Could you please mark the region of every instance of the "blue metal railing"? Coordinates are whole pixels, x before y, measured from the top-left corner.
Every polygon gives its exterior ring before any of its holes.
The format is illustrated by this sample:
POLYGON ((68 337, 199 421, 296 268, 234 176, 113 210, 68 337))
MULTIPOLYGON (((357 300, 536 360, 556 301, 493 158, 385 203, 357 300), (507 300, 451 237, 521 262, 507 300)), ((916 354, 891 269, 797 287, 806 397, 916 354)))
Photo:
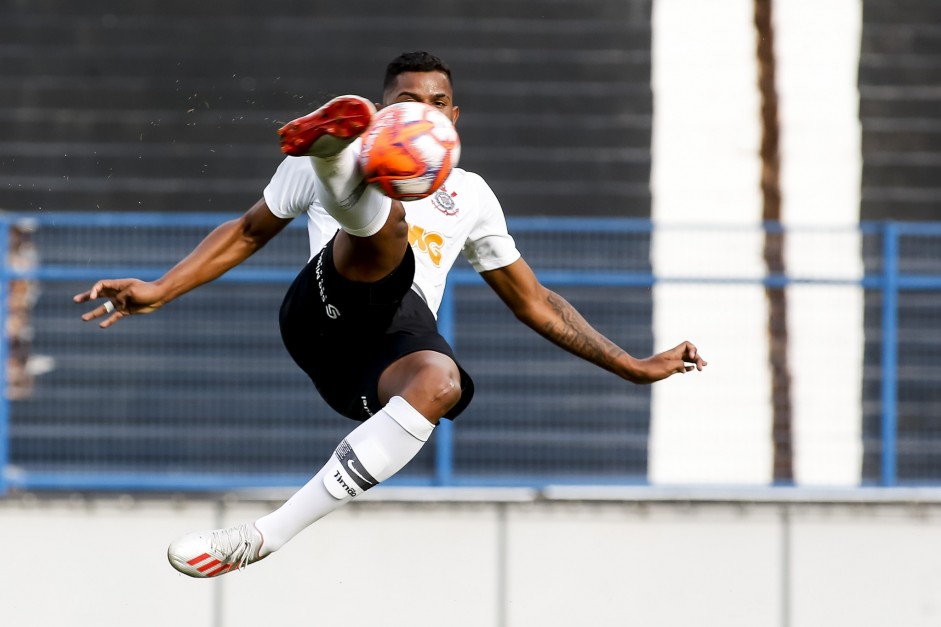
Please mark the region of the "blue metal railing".
POLYGON ((886 224, 883 234, 883 267, 881 291, 883 295, 882 318, 881 324, 882 334, 882 369, 881 404, 882 408, 881 431, 883 449, 881 461, 881 484, 887 486, 895 486, 897 479, 896 437, 897 433, 897 399, 898 357, 897 347, 898 307, 898 270, 899 234, 897 224, 886 224))
MULTIPOLYGON (((5 470, 9 467, 10 451, 10 402, 5 392, 8 384, 7 369, 9 346, 5 330, 7 326, 5 305, 8 301, 8 289, 9 281, 8 264, 0 262, 0 331, 3 335, 0 339, 0 495, 5 494, 7 487, 7 479, 5 470)), ((0 223, 0 260, 6 260, 8 256, 10 227, 10 223, 0 223)))
MULTIPOLYGON (((881 358, 881 451, 879 483, 884 486, 898 485, 898 325, 899 293, 903 291, 941 291, 941 275, 900 273, 899 262, 901 237, 941 236, 941 224, 863 223, 859 233, 882 237, 881 272, 869 273, 858 279, 809 278, 774 275, 759 277, 657 277, 649 273, 553 270, 538 272, 540 280, 547 286, 587 285, 610 287, 651 287, 659 283, 692 283, 750 284, 778 288, 796 284, 851 285, 881 292, 883 298, 881 312, 882 351, 881 358)), ((213 475, 183 476, 170 479, 136 474, 106 477, 93 473, 60 477, 53 472, 28 474, 20 480, 0 472, 0 495, 10 487, 33 489, 70 487, 74 489, 223 489, 297 481, 296 477, 213 475)), ((79 213, 71 214, 0 214, 0 259, 7 259, 10 227, 27 218, 40 227, 159 227, 174 226, 213 227, 223 219, 217 214, 99 214, 79 213)), ((44 265, 28 270, 14 270, 4 263, 0 268, 0 302, 6 302, 8 284, 12 279, 93 281, 105 276, 131 275, 150 280, 163 274, 165 267, 80 267, 44 265)), ((569 232, 650 233, 654 228, 650 221, 619 219, 522 218, 509 220, 512 232, 569 232)), ((430 485, 449 486, 467 483, 454 473, 454 435, 450 421, 443 421, 436 434, 436 455, 430 485)), ((237 268, 218 280, 224 282, 263 283, 288 283, 295 277, 295 268, 237 268)), ((5 395, 0 400, 0 470, 9 468, 11 404, 5 395)), ((439 310, 439 328, 448 340, 456 338, 454 290, 447 290, 439 310)), ((450 287, 481 284, 480 276, 469 270, 454 270, 449 277, 450 287)), ((0 364, 7 364, 8 346, 6 341, 0 342, 0 364)), ((7 368, 0 368, 0 391, 7 388, 7 368)), ((767 232, 786 232, 778 223, 765 225, 767 232)), ((5 328, 5 308, 0 308, 0 328, 5 328)), ((291 228, 303 228, 302 220, 291 228)))

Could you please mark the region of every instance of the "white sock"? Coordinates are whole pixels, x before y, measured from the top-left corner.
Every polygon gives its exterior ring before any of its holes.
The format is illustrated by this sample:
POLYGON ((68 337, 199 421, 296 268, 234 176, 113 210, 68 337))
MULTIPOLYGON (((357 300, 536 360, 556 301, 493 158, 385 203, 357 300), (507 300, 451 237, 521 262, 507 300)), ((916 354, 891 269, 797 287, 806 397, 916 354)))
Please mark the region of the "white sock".
POLYGON ((315 191, 325 210, 338 221, 343 229, 352 235, 360 237, 367 237, 376 233, 382 228, 391 210, 391 200, 373 187, 366 184, 359 171, 358 160, 359 142, 355 142, 335 156, 324 158, 310 156, 316 176, 315 191))
POLYGON ((277 510, 255 521, 255 525, 264 538, 260 554, 264 556, 277 550, 305 528, 373 486, 395 474, 413 458, 429 438, 434 428, 430 422, 401 397, 393 397, 383 409, 363 423, 347 436, 324 467, 304 486, 277 510))

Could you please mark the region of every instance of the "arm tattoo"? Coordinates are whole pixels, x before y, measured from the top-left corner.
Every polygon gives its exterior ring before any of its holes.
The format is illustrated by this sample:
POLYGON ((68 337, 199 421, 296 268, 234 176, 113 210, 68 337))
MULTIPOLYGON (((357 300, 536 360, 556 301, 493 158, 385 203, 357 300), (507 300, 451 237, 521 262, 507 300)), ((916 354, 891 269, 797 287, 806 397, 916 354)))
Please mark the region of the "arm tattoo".
POLYGON ((555 319, 546 322, 541 329, 536 329, 546 338, 571 353, 608 370, 614 370, 618 359, 626 352, 598 332, 577 312, 574 307, 558 294, 550 291, 547 295, 546 302, 555 314, 555 319))

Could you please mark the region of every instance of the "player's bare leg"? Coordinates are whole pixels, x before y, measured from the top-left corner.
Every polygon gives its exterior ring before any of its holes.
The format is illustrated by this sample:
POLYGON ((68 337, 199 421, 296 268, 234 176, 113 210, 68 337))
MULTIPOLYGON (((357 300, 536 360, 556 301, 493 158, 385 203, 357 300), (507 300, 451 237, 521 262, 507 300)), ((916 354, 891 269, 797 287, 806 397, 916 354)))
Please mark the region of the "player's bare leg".
POLYGON ((408 245, 408 226, 405 220, 405 209, 400 201, 391 201, 389 213, 383 226, 378 232, 369 237, 358 237, 341 230, 337 235, 333 247, 333 263, 340 275, 352 281, 367 282, 375 282, 387 276, 401 264, 408 245))

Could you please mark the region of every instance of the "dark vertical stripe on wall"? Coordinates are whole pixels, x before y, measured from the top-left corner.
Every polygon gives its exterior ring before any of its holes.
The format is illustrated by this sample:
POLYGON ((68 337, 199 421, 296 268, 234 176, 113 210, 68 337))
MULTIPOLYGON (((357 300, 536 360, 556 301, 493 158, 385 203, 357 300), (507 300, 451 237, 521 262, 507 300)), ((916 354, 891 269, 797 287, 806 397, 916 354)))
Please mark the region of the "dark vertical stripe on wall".
MULTIPOLYGON (((754 0, 754 21, 757 38, 758 84, 761 101, 761 161, 762 219, 767 222, 781 222, 781 195, 779 139, 778 98, 776 86, 776 59, 774 51, 773 0, 754 0)), ((787 293, 784 289, 768 287, 765 291, 768 307, 769 362, 772 382, 772 417, 773 457, 772 474, 774 481, 788 483, 794 481, 791 388, 787 315, 787 293)), ((768 274, 786 275, 784 250, 786 235, 782 232, 765 232, 763 254, 768 274)))
MULTIPOLYGON (((941 65, 937 61, 941 52, 941 5, 935 0, 864 0, 862 45, 859 79, 863 158, 861 220, 941 220, 941 89, 941 65)), ((901 292, 899 300, 899 387, 898 476, 900 481, 917 481, 938 476, 941 471, 941 457, 936 452, 941 445, 937 427, 937 380, 927 375, 941 347, 934 322, 941 303, 936 292, 901 292)), ((865 312, 865 340, 863 396, 864 480, 878 480, 881 460, 880 400, 881 378, 881 294, 867 290, 865 312)), ((929 267, 937 257, 938 238, 905 238, 900 248, 900 267, 938 273, 941 268, 929 267)), ((881 244, 872 237, 864 246, 864 260, 867 273, 879 273, 882 267, 881 244)))

